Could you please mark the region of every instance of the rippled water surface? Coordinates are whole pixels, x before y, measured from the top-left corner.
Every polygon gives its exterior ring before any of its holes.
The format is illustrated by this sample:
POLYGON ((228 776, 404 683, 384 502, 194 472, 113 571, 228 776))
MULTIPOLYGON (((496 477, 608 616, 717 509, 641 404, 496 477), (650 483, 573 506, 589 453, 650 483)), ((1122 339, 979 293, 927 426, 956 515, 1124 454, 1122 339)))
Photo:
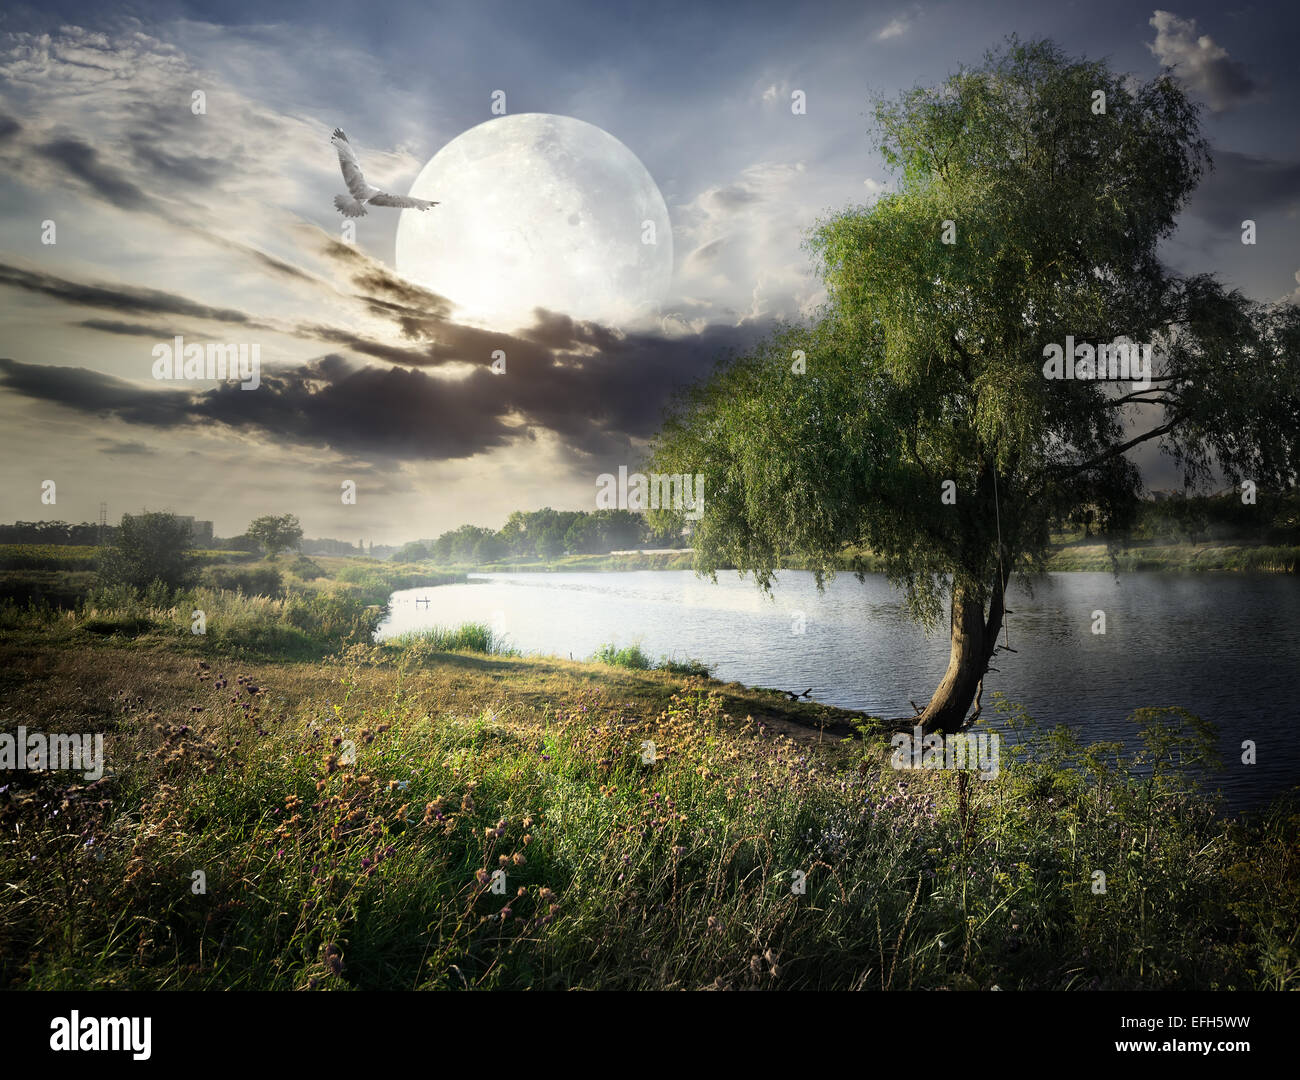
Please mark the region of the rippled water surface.
MULTIPOLYGON (((1219 725, 1226 768, 1217 781, 1236 807, 1255 805, 1300 780, 1300 712, 1295 689, 1300 677, 1300 581, 1288 576, 1061 573, 1037 581, 1032 594, 1014 585, 1008 596, 1010 642, 1017 654, 1000 653, 986 684, 985 707, 998 689, 1045 723, 1067 723, 1089 739, 1133 740, 1129 714, 1142 705, 1182 705, 1219 725), (1241 765, 1241 741, 1256 741, 1258 764, 1241 765), (1093 611, 1105 612, 1106 634, 1093 634, 1093 611)), ((422 627, 477 621, 492 624, 523 651, 586 659, 604 642, 639 643, 646 653, 704 660, 720 679, 800 691, 812 686, 814 700, 888 716, 908 715, 910 698, 922 704, 944 671, 948 652, 947 631, 929 636, 906 617, 901 596, 880 575, 836 577, 820 595, 810 573, 789 571, 781 574, 770 600, 748 579, 728 572, 715 585, 687 571, 475 574, 469 584, 395 592, 380 638, 422 627)))

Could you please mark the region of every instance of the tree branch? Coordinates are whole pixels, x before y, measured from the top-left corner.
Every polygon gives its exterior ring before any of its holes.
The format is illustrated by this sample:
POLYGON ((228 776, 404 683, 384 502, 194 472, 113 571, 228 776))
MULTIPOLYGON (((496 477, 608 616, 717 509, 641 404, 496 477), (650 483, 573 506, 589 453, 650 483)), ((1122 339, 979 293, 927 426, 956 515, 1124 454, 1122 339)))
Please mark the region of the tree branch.
POLYGON ((1062 477, 1068 477, 1095 467, 1112 458, 1120 455, 1135 446, 1167 433, 1177 427, 1183 418, 1175 415, 1168 423, 1136 437, 1121 445, 1112 448, 1089 461, 1061 470, 1058 475, 1062 477))

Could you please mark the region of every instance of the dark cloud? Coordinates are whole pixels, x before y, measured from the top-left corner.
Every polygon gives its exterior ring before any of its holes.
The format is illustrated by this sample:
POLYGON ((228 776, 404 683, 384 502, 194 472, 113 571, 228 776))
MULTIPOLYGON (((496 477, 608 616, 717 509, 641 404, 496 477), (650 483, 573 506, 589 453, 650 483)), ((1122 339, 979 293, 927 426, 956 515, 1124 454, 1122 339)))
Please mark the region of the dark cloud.
MULTIPOLYGON (((361 307, 387 320, 411 345, 324 324, 302 324, 290 332, 301 340, 322 343, 382 362, 370 365, 335 354, 289 369, 262 368, 259 388, 245 391, 233 382, 211 389, 187 388, 174 383, 143 386, 85 369, 0 360, 0 384, 13 392, 91 414, 164 429, 213 424, 275 438, 281 444, 330 448, 356 456, 404 460, 459 460, 549 431, 578 462, 612 454, 629 461, 634 442, 650 437, 660 425, 665 404, 678 388, 709 373, 722 355, 749 347, 768 328, 715 326, 680 338, 650 333, 627 334, 539 309, 530 327, 511 334, 455 323, 448 300, 397 277, 381 264, 331 239, 324 247, 351 280, 361 307), (495 373, 490 365, 501 352, 507 360, 504 374, 495 373)), ((0 282, 82 306, 110 308, 119 313, 194 316, 247 326, 258 325, 248 313, 212 308, 162 291, 90 285, 0 263, 0 282)), ((82 325, 107 332, 167 339, 172 335, 146 323, 87 319, 82 325)))
POLYGON ((1237 231, 1245 218, 1256 219, 1268 211, 1289 210, 1300 206, 1300 163, 1229 151, 1214 151, 1214 169, 1207 174, 1189 204, 1189 210, 1218 228, 1237 231))
POLYGON ((298 336, 322 342, 346 347, 356 352, 405 366, 422 366, 436 361, 432 348, 423 351, 404 348, 368 339, 358 334, 337 328, 320 325, 303 325, 298 330, 298 336))
POLYGON ((183 225, 200 235, 207 241, 237 253, 253 258, 264 269, 270 270, 288 279, 315 284, 321 284, 318 280, 291 263, 246 244, 239 242, 204 229, 198 229, 183 225))
POLYGON ((164 428, 175 426, 185 419, 192 395, 184 390, 143 390, 137 385, 109 375, 80 368, 25 363, 0 357, 0 384, 10 390, 33 399, 54 402, 76 411, 100 416, 113 415, 129 422, 164 428))
POLYGON ((100 162, 97 151, 89 145, 75 138, 65 137, 37 146, 34 151, 63 168, 66 173, 80 180, 105 200, 124 209, 137 210, 147 205, 150 201, 142 190, 111 167, 100 162))
POLYGON ((164 291, 121 285, 92 285, 0 262, 0 284, 44 295, 77 306, 106 309, 129 314, 162 314, 203 318, 265 329, 271 328, 236 309, 210 307, 164 291))
POLYGON ((139 442, 128 442, 105 439, 98 440, 100 453, 114 455, 152 455, 157 452, 154 448, 139 442))
POLYGON ((622 339, 617 349, 584 356, 556 352, 554 346, 581 344, 590 333, 579 323, 567 328, 563 319, 547 319, 548 330, 533 329, 548 344, 463 328, 447 351, 452 358, 481 364, 459 379, 404 367, 361 366, 336 354, 286 371, 262 370, 260 388, 245 391, 233 383, 212 390, 152 389, 86 369, 0 360, 0 385, 15 393, 90 414, 165 429, 212 423, 276 438, 278 443, 331 448, 358 456, 373 455, 403 460, 444 460, 464 458, 532 436, 540 429, 554 433, 577 458, 616 454, 628 459, 632 440, 648 437, 658 428, 664 406, 674 389, 707 373, 721 354, 751 341, 755 333, 721 327, 681 340, 641 336, 622 339), (507 351, 507 371, 496 375, 488 366, 492 350, 466 349, 478 337, 507 351))
POLYGON ((157 146, 158 132, 154 130, 137 130, 128 135, 127 140, 136 163, 154 174, 160 183, 173 183, 178 180, 197 187, 213 187, 231 166, 220 158, 200 156, 192 153, 181 155, 171 154, 157 146))
MULTIPOLYGON (((159 341, 168 341, 176 335, 176 329, 172 328, 134 323, 127 323, 101 319, 86 319, 75 324, 84 328, 118 335, 143 337, 159 341)), ((184 336, 190 340, 210 340, 209 336, 188 331, 184 336)))
POLYGON ((11 116, 4 114, 0 114, 0 140, 6 139, 16 134, 23 129, 19 121, 11 116))

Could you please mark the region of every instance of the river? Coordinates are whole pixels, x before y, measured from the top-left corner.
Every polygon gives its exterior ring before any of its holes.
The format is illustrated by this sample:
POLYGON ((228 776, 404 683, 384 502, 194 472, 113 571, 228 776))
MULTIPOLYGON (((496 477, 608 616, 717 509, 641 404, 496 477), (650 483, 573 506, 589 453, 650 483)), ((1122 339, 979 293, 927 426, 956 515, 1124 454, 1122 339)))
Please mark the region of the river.
MULTIPOLYGON (((1252 807, 1299 781, 1300 580, 1286 575, 1055 573, 1008 590, 1008 635, 1015 653, 999 653, 985 686, 986 713, 994 691, 1002 691, 1044 724, 1067 723, 1088 741, 1117 740, 1135 746, 1129 715, 1143 705, 1181 705, 1218 725, 1226 769, 1215 778, 1233 808, 1252 807), (1248 738, 1256 743, 1257 764, 1241 764, 1241 743, 1248 738), (1105 633, 1094 633, 1097 611, 1105 614, 1105 633)), ((839 575, 819 594, 809 572, 782 571, 770 600, 734 572, 720 573, 716 585, 686 571, 472 574, 470 583, 395 592, 378 639, 424 627, 486 622, 524 652, 587 659, 602 643, 637 644, 649 655, 703 660, 719 679, 801 692, 810 687, 815 701, 890 717, 909 714, 909 698, 923 704, 943 673, 948 653, 946 625, 931 637, 906 617, 902 596, 881 575, 839 575)))

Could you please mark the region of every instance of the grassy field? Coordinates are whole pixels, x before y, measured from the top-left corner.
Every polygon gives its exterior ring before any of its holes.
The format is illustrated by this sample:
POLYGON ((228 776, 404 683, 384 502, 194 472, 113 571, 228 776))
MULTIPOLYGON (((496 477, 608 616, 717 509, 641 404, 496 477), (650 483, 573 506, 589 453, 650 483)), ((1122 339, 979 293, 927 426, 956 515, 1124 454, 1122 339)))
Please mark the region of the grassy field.
MULTIPOLYGON (((1300 803, 1287 799, 1248 819, 1230 820, 1171 763, 1175 751, 1197 752, 1196 725, 1175 709, 1138 712, 1147 750, 1127 759, 1117 745, 1081 747, 1066 730, 1041 732, 1009 702, 985 711, 1024 737, 991 780, 953 771, 896 771, 889 762, 890 726, 857 714, 708 678, 706 664, 607 645, 588 663, 520 656, 483 626, 440 627, 377 645, 372 640, 390 591, 464 580, 459 570, 343 558, 205 559, 201 584, 176 596, 97 587, 91 570, 50 569, 63 553, 30 552, 9 585, 65 591, 62 605, 19 594, 0 602, 0 732, 102 732, 108 769, 94 782, 71 772, 0 771, 0 986, 31 988, 1068 988, 1297 988, 1300 984, 1300 803)), ((1200 568, 1238 557, 1177 549, 1154 556, 1200 568)), ((1084 569, 1105 552, 1077 543, 1064 550, 1084 569)), ((1281 549, 1257 568, 1287 569, 1281 549)))
MULTIPOLYGON (((374 647, 340 622, 333 654, 305 662, 264 642, 260 659, 223 620, 291 626, 266 598, 241 598, 210 616, 208 636, 189 635, 184 608, 59 614, 6 609, 0 639, 0 730, 104 732, 107 774, 92 784, 68 773, 8 771, 0 783, 0 986, 33 988, 1033 988, 1295 988, 1300 977, 1300 813, 1289 803, 1245 821, 1226 821, 1163 761, 1179 718, 1155 712, 1144 716, 1157 768, 1134 780, 1115 747, 1081 748, 1060 731, 1029 738, 1025 761, 1006 752, 997 778, 890 768, 885 729, 855 714, 671 671, 500 655, 476 632, 374 647)), ((1004 719, 1032 731, 1030 721, 1003 703, 1004 719)))
MULTIPOLYGON (((468 572, 583 572, 614 570, 692 570, 692 553, 639 555, 573 555, 552 559, 443 566, 432 563, 399 564, 361 557, 286 556, 272 562, 239 552, 202 551, 200 555, 202 583, 211 588, 257 594, 333 591, 364 598, 368 604, 385 604, 391 591, 463 581, 468 572)), ((1046 562, 1048 571, 1151 571, 1184 572, 1238 571, 1295 573, 1300 561, 1300 546, 1234 544, 1136 544, 1117 553, 1114 563, 1104 545, 1072 540, 1058 544, 1046 562)), ((0 545, 0 600, 43 603, 63 608, 73 608, 94 589, 97 548, 53 545, 0 545)), ((848 570, 854 559, 867 572, 882 569, 879 560, 868 551, 847 553, 842 565, 848 570)), ((791 569, 803 568, 799 560, 791 559, 786 566, 791 569)))

